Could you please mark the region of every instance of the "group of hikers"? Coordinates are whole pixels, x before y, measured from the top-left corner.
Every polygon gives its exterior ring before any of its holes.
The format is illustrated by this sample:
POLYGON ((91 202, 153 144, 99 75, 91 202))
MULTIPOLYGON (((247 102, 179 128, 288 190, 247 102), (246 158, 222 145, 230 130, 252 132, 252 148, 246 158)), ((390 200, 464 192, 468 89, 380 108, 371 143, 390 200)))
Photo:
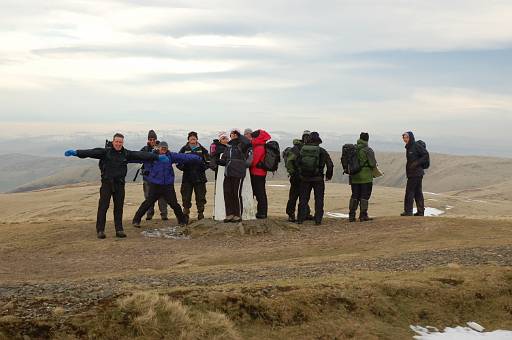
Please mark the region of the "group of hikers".
MULTIPOLYGON (((117 132, 105 147, 82 150, 67 150, 64 155, 98 159, 101 173, 101 183, 96 226, 97 238, 105 239, 106 215, 112 198, 114 206, 114 221, 117 238, 126 238, 123 227, 123 210, 125 194, 125 179, 129 163, 142 163, 144 200, 133 217, 132 224, 140 229, 142 217, 146 214, 146 220, 151 220, 155 213, 154 205, 157 201, 162 220, 168 220, 167 204, 172 208, 179 224, 184 226, 189 223, 193 194, 197 208, 197 220, 205 218, 207 170, 215 171, 215 178, 221 190, 214 195, 222 195, 223 203, 224 223, 241 222, 244 210, 242 191, 245 179, 249 175, 252 194, 257 200, 255 215, 250 218, 267 219, 268 203, 266 189, 266 176, 269 171, 275 172, 283 158, 290 182, 289 197, 286 207, 289 222, 302 224, 307 220, 313 220, 315 225, 321 225, 324 213, 325 181, 330 181, 334 173, 334 164, 328 152, 320 146, 323 142, 318 132, 304 131, 300 139, 295 139, 292 146, 286 148, 281 154, 278 143, 271 140, 271 135, 264 130, 233 129, 229 132, 220 132, 207 149, 200 144, 197 132, 191 131, 187 137, 187 143, 177 152, 171 152, 167 142, 159 141, 154 129, 148 132, 147 144, 139 151, 131 151, 124 148, 124 136, 117 132), (174 186, 175 176, 173 164, 183 172, 181 186, 182 206, 178 201, 174 186), (312 190, 314 194, 314 214, 309 205, 312 190)), ((372 220, 368 214, 369 201, 372 193, 373 180, 381 175, 374 151, 369 146, 369 133, 362 132, 356 144, 343 145, 341 161, 344 173, 348 175, 352 193, 349 203, 349 222, 364 222, 372 220), (355 217, 359 208, 359 218, 355 217)), ((417 208, 416 216, 423 216, 425 211, 422 184, 425 169, 430 166, 430 158, 424 142, 415 140, 413 132, 407 132, 402 135, 406 150, 406 167, 407 183, 402 216, 412 216, 414 200, 417 208)))

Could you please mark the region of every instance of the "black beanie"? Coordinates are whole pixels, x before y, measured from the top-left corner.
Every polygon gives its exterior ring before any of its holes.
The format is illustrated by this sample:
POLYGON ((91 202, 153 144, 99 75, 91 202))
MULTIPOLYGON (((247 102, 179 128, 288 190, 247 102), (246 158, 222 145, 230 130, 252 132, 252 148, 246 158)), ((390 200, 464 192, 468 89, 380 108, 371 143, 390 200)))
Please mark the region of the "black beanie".
POLYGON ((197 139, 198 139, 198 135, 197 132, 193 131, 189 132, 188 135, 187 139, 188 139, 193 136, 197 139))
POLYGON ((260 130, 259 129, 251 133, 252 138, 256 138, 259 137, 260 133, 260 130))
POLYGON ((148 135, 148 139, 152 138, 157 139, 157 136, 154 130, 149 130, 148 135))
POLYGON ((322 141, 320 137, 318 132, 311 132, 310 137, 310 141, 313 143, 317 143, 321 144, 322 142, 322 141))
POLYGON ((361 140, 368 142, 369 140, 369 134, 365 132, 361 132, 360 137, 361 140))

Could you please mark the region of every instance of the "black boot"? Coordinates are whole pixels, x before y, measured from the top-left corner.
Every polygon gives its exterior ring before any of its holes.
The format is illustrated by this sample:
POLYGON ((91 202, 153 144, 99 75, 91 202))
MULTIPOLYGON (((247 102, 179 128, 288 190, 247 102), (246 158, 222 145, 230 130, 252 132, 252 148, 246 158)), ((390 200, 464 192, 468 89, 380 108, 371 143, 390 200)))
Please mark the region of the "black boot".
POLYGON ((99 231, 97 234, 98 239, 105 239, 106 237, 105 233, 103 231, 99 231))
POLYGON ((359 200, 351 198, 349 202, 349 222, 356 222, 356 212, 359 204, 359 200))
POLYGON ((368 216, 368 212, 369 202, 368 200, 361 199, 363 200, 360 200, 360 214, 359 221, 362 222, 374 220, 368 216))
POLYGON ((121 238, 126 238, 127 236, 124 232, 123 230, 120 230, 116 231, 116 237, 121 238))
POLYGON ((294 223, 292 222, 296 222, 295 216, 293 215, 289 215, 288 220, 288 221, 294 223))

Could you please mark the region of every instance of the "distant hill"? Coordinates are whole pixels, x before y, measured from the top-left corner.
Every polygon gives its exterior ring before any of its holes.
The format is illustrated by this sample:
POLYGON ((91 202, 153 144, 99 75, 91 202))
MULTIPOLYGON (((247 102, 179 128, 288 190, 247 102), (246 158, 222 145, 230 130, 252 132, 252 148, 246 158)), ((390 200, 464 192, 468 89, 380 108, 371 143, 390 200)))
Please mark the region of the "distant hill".
MULTIPOLYGON (((424 183, 424 190, 437 193, 481 189, 492 187, 492 192, 500 191, 507 198, 507 189, 511 187, 510 176, 512 169, 512 159, 474 156, 460 156, 437 154, 431 154, 431 167, 427 172, 424 183)), ((0 187, 3 191, 22 192, 62 185, 84 182, 93 182, 99 180, 99 172, 96 160, 82 160, 51 157, 46 157, 3 155, 0 175, 0 187)), ((405 162, 404 153, 388 152, 377 152, 377 159, 381 168, 385 175, 375 181, 376 185, 395 187, 403 187, 406 181, 405 174, 405 162)), ((348 177, 342 174, 339 152, 329 152, 335 164, 335 174, 332 182, 341 183, 348 183, 348 177)), ((287 180, 286 171, 282 163, 279 169, 275 174, 268 174, 268 180, 287 180)), ((139 165, 130 165, 127 180, 131 182, 139 165)), ((177 183, 181 182, 181 171, 175 170, 177 183)), ((213 181, 213 171, 208 171, 208 180, 213 181)))

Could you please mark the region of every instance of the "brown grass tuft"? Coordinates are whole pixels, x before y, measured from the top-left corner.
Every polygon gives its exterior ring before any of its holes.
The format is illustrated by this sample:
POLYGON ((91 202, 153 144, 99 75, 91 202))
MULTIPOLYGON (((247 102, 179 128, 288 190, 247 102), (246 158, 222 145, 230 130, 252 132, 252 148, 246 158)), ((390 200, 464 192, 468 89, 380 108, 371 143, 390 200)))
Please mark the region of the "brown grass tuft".
POLYGON ((219 339, 234 340, 240 338, 231 321, 223 314, 211 312, 202 313, 198 312, 191 312, 187 307, 182 305, 180 302, 171 300, 168 296, 162 295, 152 292, 136 293, 119 301, 119 309, 125 314, 128 319, 128 326, 135 337, 190 340, 201 339, 219 339))

